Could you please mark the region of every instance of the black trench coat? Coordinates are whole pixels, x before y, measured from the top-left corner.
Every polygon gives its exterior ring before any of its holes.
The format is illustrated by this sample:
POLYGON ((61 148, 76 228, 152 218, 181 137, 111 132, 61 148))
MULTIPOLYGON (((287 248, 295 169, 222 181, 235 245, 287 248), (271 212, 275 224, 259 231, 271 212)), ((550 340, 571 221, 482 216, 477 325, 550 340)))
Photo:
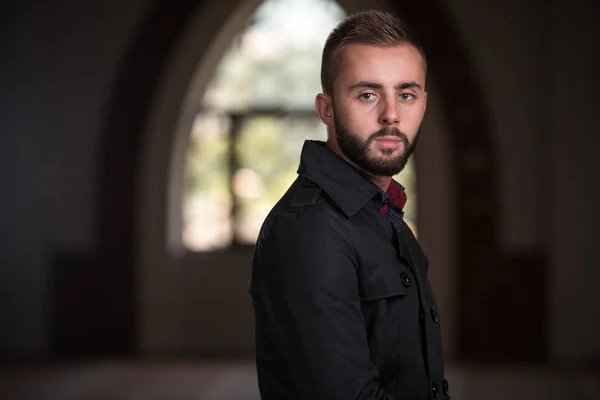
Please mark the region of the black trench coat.
POLYGON ((427 277, 428 261, 406 223, 398 233, 380 210, 379 190, 376 186, 326 147, 323 142, 307 141, 302 151, 298 178, 264 221, 255 249, 249 288, 255 314, 257 372, 262 400, 401 400, 449 398, 448 382, 444 379, 439 312, 427 277))

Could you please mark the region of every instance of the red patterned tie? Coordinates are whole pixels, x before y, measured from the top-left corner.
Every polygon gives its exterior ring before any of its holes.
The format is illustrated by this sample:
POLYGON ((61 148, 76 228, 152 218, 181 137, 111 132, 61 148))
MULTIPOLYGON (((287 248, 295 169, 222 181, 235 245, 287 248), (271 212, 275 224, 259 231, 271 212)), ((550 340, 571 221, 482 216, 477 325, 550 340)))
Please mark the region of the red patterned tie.
POLYGON ((403 186, 392 180, 388 188, 387 192, 381 191, 383 199, 383 203, 380 209, 381 212, 386 215, 397 231, 400 230, 404 215, 403 208, 407 201, 407 196, 403 186), (388 207, 390 203, 392 207, 388 207))

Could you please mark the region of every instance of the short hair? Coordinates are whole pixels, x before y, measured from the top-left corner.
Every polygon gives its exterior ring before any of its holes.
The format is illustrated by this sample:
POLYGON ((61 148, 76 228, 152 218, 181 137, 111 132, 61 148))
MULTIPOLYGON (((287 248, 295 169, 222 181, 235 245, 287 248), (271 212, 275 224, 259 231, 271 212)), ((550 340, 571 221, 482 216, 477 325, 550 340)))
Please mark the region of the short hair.
POLYGON ((321 82, 323 93, 332 94, 333 86, 332 60, 349 44, 363 44, 381 47, 388 47, 403 44, 409 44, 415 47, 422 56, 424 69, 427 70, 427 64, 423 48, 405 21, 391 14, 375 10, 370 10, 352 14, 347 17, 332 30, 325 43, 322 54, 321 73, 321 82))

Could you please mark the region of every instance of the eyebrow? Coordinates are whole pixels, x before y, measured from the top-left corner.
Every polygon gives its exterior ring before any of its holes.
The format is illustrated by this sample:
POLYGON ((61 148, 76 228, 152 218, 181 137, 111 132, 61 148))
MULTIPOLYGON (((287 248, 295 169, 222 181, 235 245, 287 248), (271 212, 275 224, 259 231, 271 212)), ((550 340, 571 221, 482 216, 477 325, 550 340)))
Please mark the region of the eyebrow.
MULTIPOLYGON (((359 88, 369 88, 378 90, 383 89, 383 85, 379 83, 368 81, 361 81, 349 87, 349 90, 353 90, 359 88)), ((421 85, 414 81, 406 81, 408 82, 403 82, 396 85, 394 87, 395 90, 411 89, 415 89, 420 90, 422 89, 421 85)))

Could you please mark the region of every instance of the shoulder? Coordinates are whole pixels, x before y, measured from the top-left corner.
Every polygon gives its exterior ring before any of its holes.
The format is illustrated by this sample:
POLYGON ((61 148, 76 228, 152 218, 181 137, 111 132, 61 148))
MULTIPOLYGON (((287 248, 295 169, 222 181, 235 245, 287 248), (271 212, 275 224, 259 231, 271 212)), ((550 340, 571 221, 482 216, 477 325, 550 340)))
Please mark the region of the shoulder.
MULTIPOLYGON (((255 289, 270 284, 285 285, 289 289, 299 286, 299 282, 319 281, 321 285, 325 282, 351 282, 355 279, 357 259, 347 218, 326 199, 318 187, 305 186, 305 187, 296 186, 286 194, 274 208, 265 221, 259 235, 253 254, 251 286, 255 289)), ((314 284, 306 287, 313 291, 314 284)))
POLYGON ((349 225, 347 220, 337 207, 332 205, 321 188, 307 180, 300 178, 273 209, 265 221, 258 239, 258 244, 275 243, 279 244, 285 243, 287 247, 292 248, 302 245, 315 245, 329 243, 336 240, 346 240, 348 232, 349 225))

